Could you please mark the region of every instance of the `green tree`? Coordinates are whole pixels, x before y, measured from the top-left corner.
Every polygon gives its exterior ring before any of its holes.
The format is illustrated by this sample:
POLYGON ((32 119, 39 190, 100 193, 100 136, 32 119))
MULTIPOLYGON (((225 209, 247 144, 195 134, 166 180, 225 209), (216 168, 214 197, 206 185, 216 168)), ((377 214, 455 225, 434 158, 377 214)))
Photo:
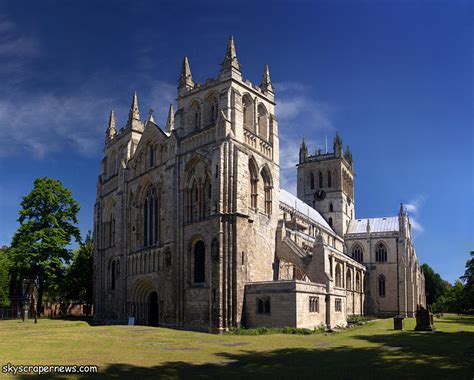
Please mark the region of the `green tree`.
POLYGON ((465 272, 461 279, 464 283, 465 299, 466 305, 468 309, 473 310, 474 308, 474 251, 470 251, 470 259, 466 263, 466 267, 465 272))
POLYGON ((446 307, 448 311, 457 313, 459 314, 465 312, 467 308, 464 286, 461 281, 457 280, 453 286, 449 290, 446 295, 446 307))
POLYGON ((446 293, 447 289, 447 282, 443 280, 439 274, 435 272, 427 263, 422 265, 422 269, 424 274, 425 280, 425 289, 427 304, 431 305, 435 303, 439 297, 446 293))
POLYGON ((71 191, 65 188, 59 180, 44 177, 35 179, 33 191, 22 199, 19 221, 20 225, 12 240, 12 260, 16 270, 22 278, 30 281, 30 287, 36 295, 36 312, 41 312, 44 292, 50 287, 54 285, 62 274, 63 268, 71 259, 73 253, 67 248, 73 238, 80 243, 80 232, 76 224, 78 223, 77 216, 79 209, 79 205, 72 197, 71 191))
POLYGON ((73 261, 67 270, 67 279, 66 281, 68 298, 75 301, 91 305, 93 301, 93 239, 90 231, 89 231, 84 242, 80 244, 80 248, 75 251, 73 261))
POLYGON ((8 247, 4 246, 0 249, 0 307, 5 307, 9 306, 10 302, 9 294, 10 278, 10 262, 8 254, 8 247))

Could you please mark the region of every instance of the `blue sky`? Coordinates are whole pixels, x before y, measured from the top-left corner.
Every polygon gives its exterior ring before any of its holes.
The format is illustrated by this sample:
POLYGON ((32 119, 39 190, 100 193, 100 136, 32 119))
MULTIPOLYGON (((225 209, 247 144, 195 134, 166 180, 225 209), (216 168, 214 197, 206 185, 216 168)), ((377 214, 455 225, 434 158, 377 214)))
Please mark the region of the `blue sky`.
POLYGON ((105 129, 110 108, 115 110, 118 126, 124 126, 133 90, 138 90, 140 108, 143 116, 153 107, 157 121, 164 124, 168 104, 174 100, 177 80, 183 55, 188 55, 195 80, 200 81, 217 75, 229 35, 233 33, 244 76, 256 83, 260 82, 264 64, 268 62, 276 90, 277 114, 280 128, 282 185, 294 191, 298 147, 303 136, 309 143, 310 151, 323 146, 326 134, 330 143, 337 129, 353 152, 356 173, 355 192, 357 217, 395 216, 402 201, 407 204, 414 223, 417 252, 421 262, 427 262, 446 279, 453 281, 463 273, 468 251, 474 249, 473 89, 473 45, 472 6, 469 1, 328 1, 283 1, 222 1, 187 2, 123 1, 1 1, 0 6, 0 220, 0 244, 9 244, 17 225, 20 198, 29 192, 36 176, 50 176, 62 180, 81 204, 80 225, 83 234, 92 227, 92 209, 105 129))

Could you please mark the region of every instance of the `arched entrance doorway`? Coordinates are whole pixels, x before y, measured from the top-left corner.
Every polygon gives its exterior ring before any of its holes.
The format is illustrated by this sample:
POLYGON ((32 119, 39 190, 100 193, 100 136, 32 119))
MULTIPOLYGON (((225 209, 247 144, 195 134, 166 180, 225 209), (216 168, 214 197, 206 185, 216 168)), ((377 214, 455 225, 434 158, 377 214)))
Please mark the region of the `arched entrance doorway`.
POLYGON ((158 326, 159 316, 159 311, 158 296, 157 292, 154 291, 149 294, 148 299, 148 309, 149 313, 148 318, 148 325, 153 326, 158 326))

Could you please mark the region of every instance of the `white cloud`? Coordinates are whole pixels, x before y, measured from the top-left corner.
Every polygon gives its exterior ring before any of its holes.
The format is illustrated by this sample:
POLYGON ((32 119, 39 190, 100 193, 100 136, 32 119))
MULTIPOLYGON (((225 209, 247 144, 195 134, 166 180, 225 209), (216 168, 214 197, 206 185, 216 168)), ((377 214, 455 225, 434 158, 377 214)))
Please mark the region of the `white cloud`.
POLYGON ((424 228, 418 220, 419 218, 420 210, 427 199, 422 195, 418 195, 413 199, 405 204, 404 205, 405 209, 409 214, 411 224, 414 231, 419 232, 423 232, 424 228))
POLYGON ((296 194, 296 164, 298 163, 300 143, 304 137, 311 154, 319 147, 324 150, 324 139, 326 134, 334 130, 332 119, 334 108, 322 102, 315 100, 311 95, 309 87, 297 82, 284 82, 275 84, 277 99, 276 115, 279 122, 280 146, 281 186, 291 192, 296 194))
MULTIPOLYGON (((5 156, 19 154, 31 154, 38 158, 42 158, 52 153, 70 149, 84 156, 90 156, 99 152, 103 143, 104 133, 107 127, 108 114, 112 108, 116 111, 117 129, 125 125, 132 94, 121 94, 115 98, 100 95, 100 91, 95 91, 93 87, 85 86, 89 92, 79 91, 73 94, 56 95, 51 93, 31 94, 14 93, 10 99, 0 101, 0 132, 2 136, 0 143, 0 156, 5 156)), ((150 105, 155 111, 155 115, 163 126, 166 119, 169 103, 173 101, 175 90, 172 85, 158 81, 143 86, 143 92, 139 92, 139 103, 142 119, 146 119, 148 109, 144 104, 150 105)))

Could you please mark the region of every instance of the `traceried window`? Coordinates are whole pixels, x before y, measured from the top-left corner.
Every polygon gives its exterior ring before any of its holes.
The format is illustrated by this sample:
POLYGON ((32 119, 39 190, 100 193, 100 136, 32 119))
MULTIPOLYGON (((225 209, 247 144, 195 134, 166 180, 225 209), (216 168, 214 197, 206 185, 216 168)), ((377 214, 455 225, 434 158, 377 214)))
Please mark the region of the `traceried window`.
POLYGON ((387 250, 384 244, 382 243, 378 243, 376 247, 376 262, 386 262, 387 260, 387 250))
POLYGON ((157 196, 156 191, 152 186, 147 191, 145 197, 143 205, 143 245, 146 246, 154 245, 158 242, 159 220, 159 201, 157 196))
POLYGON ((193 282, 196 283, 205 283, 205 246, 204 241, 200 240, 195 243, 193 252, 194 256, 194 261, 193 282))
POLYGON ((355 245, 352 250, 352 258, 357 261, 361 263, 363 262, 363 253, 362 249, 359 245, 355 245))
POLYGON ((309 312, 312 313, 318 313, 319 311, 319 298, 317 297, 309 297, 309 312))
POLYGON ((386 282, 385 277, 383 274, 378 277, 378 293, 379 297, 385 297, 386 291, 386 282))

